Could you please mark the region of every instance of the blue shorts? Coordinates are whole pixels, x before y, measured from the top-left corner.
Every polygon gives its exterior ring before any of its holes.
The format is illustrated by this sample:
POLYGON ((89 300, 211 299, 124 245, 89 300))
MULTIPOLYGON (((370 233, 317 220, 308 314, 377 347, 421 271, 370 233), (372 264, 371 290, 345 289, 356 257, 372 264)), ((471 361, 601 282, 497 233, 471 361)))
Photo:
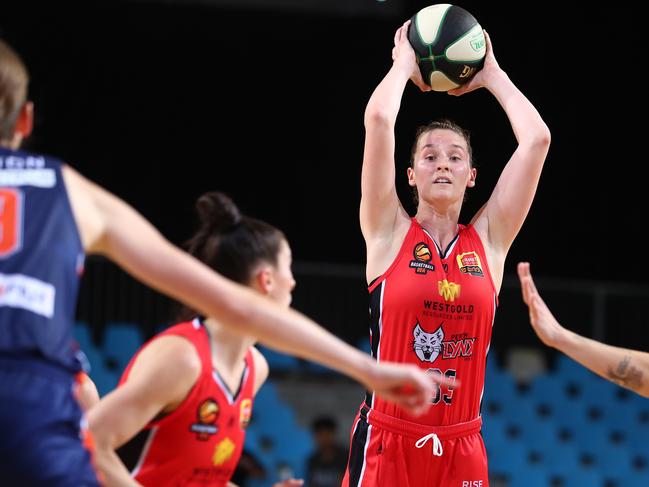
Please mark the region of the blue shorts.
POLYGON ((0 484, 15 486, 82 487, 100 487, 97 475, 92 465, 90 452, 84 447, 81 437, 81 423, 83 415, 73 393, 75 379, 73 373, 53 365, 33 359, 17 359, 0 356, 0 484))

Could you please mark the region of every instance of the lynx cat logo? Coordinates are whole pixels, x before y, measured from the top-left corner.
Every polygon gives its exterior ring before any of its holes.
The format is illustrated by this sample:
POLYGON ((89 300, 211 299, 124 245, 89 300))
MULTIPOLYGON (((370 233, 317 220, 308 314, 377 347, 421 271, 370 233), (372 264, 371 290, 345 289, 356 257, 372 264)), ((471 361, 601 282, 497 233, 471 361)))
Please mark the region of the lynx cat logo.
POLYGON ((432 333, 425 332, 418 322, 413 332, 414 339, 413 344, 413 348, 418 358, 423 362, 434 362, 442 349, 442 344, 444 337, 444 332, 442 328, 442 323, 436 331, 432 333))

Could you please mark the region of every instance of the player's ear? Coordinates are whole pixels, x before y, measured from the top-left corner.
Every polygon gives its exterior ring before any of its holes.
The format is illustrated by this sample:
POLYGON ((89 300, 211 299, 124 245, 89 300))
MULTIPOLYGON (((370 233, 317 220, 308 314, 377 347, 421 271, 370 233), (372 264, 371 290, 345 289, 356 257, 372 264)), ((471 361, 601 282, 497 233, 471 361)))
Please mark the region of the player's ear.
POLYGON ((407 174, 408 182, 409 186, 414 187, 416 186, 416 182, 414 169, 411 166, 407 168, 407 174))
POLYGON ((18 118, 16 124, 15 133, 23 139, 28 137, 32 132, 33 128, 34 112, 34 106, 32 101, 26 101, 23 105, 19 113, 18 118))
POLYGON ((471 168, 470 171, 470 176, 466 186, 469 188, 474 187, 476 183, 477 173, 477 172, 476 168, 471 168))
POLYGON ((258 291, 265 295, 270 294, 274 284, 274 278, 272 270, 270 266, 263 266, 256 271, 254 278, 254 285, 258 291))

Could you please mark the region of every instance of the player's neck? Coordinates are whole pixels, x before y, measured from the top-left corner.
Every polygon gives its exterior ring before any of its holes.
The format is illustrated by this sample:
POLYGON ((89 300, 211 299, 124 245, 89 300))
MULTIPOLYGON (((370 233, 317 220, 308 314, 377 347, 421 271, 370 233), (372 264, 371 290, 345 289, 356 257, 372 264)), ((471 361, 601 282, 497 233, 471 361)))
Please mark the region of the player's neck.
POLYGON ((428 234, 433 238, 440 248, 444 249, 456 235, 458 231, 458 227, 459 211, 452 210, 441 212, 431 206, 423 203, 419 205, 417 213, 415 217, 417 221, 428 234))
POLYGON ((204 321, 210 337, 213 362, 218 370, 234 370, 241 367, 248 349, 257 341, 252 337, 234 333, 222 326, 216 321, 210 318, 204 321))

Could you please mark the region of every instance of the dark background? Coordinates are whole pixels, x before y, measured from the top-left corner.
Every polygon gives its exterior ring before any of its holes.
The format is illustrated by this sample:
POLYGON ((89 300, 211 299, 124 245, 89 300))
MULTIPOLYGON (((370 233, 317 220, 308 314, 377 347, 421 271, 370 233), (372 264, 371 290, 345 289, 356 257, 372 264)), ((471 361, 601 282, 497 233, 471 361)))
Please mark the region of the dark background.
MULTIPOLYGON (((398 25, 430 2, 350 0, 346 1, 217 0, 200 2, 108 1, 82 5, 63 2, 44 7, 32 1, 1 8, 0 35, 16 48, 32 71, 31 97, 36 103, 37 125, 28 147, 61 157, 81 172, 131 203, 175 243, 181 244, 194 230, 193 201, 204 191, 218 189, 231 195, 243 211, 283 228, 292 246, 295 261, 363 265, 365 252, 358 221, 363 134, 363 110, 371 92, 389 68, 393 35, 398 25)), ((603 280, 610 287, 646 284, 648 248, 644 240, 646 201, 647 38, 644 17, 627 4, 548 2, 541 3, 465 1, 459 5, 472 12, 491 36, 498 62, 538 109, 552 131, 552 144, 534 205, 508 256, 505 273, 512 280, 518 260, 530 260, 538 278, 562 282, 575 279, 586 287, 603 280)), ((398 190, 407 209, 413 212, 404 172, 416 126, 443 115, 454 119, 471 131, 479 182, 467 201, 460 221, 466 222, 488 197, 515 144, 508 121, 494 98, 485 89, 457 98, 438 93, 421 94, 411 83, 406 89, 397 127, 398 190)), ((621 319, 628 327, 624 344, 649 346, 646 329, 645 297, 607 308, 613 323, 621 319)), ((562 318, 591 320, 591 305, 574 299, 562 318)), ((511 306, 520 311, 520 300, 512 295, 511 306)), ((560 289, 549 301, 560 302, 560 289)))

